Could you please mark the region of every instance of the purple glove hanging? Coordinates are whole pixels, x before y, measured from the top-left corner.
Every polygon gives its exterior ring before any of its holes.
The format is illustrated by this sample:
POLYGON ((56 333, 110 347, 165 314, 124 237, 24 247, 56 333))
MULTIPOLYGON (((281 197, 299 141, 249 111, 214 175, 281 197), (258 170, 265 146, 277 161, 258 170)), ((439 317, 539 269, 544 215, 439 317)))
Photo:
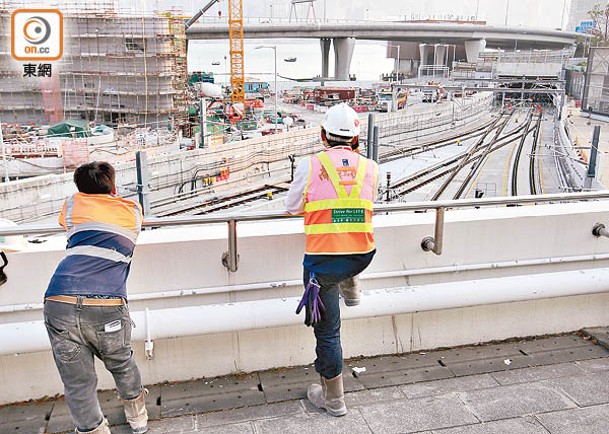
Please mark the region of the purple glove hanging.
POLYGON ((312 272, 308 283, 305 288, 302 298, 296 310, 296 314, 299 314, 302 308, 306 306, 305 317, 305 323, 307 326, 311 326, 321 321, 321 313, 325 311, 325 307, 319 295, 320 290, 320 286, 315 276, 315 273, 312 272))

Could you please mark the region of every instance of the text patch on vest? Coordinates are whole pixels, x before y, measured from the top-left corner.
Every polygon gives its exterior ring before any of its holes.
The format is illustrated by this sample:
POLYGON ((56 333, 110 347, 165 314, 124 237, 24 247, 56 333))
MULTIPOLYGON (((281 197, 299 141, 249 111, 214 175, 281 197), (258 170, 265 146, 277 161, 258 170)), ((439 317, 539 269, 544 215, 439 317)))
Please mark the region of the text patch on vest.
POLYGON ((365 223, 365 210, 356 208, 347 208, 343 209, 332 209, 332 223, 365 223))

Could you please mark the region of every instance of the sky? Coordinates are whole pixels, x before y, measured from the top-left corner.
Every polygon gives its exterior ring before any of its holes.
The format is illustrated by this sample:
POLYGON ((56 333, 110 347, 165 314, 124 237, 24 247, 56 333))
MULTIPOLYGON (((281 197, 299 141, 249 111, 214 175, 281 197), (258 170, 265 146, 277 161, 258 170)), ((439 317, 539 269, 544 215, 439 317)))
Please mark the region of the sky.
MULTIPOLYGON (((566 24, 566 18, 571 1, 576 0, 411 0, 314 0, 315 11, 318 18, 340 19, 363 20, 367 18, 372 20, 434 18, 476 17, 476 12, 479 19, 493 25, 505 25, 506 19, 509 26, 560 28, 563 22, 566 24)), ((289 16, 290 10, 290 0, 243 0, 244 16, 252 18, 289 16)), ((209 0, 121 0, 140 6, 145 3, 148 8, 182 8, 185 12, 197 10, 207 4, 209 0)), ((207 14, 216 16, 219 8, 226 14, 228 0, 221 0, 220 6, 214 6, 207 14)), ((299 16, 306 16, 308 8, 307 4, 301 4, 296 9, 299 16)))

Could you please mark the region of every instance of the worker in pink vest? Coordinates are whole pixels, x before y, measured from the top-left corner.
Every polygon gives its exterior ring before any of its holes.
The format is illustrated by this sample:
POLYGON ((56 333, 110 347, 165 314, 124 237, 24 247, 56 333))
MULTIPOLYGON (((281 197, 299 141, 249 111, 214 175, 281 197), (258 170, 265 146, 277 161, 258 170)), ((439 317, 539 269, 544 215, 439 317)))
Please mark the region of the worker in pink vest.
POLYGON ((289 214, 304 214, 306 241, 305 254, 303 262, 305 291, 296 313, 305 308, 305 324, 313 327, 317 342, 315 368, 321 377, 321 385, 313 384, 308 388, 307 395, 309 401, 319 408, 325 409, 331 416, 342 416, 346 414, 342 374, 343 359, 340 338, 340 323, 339 292, 347 306, 359 305, 360 291, 358 275, 369 265, 376 251, 374 241, 372 224, 373 204, 377 188, 378 166, 375 162, 359 155, 357 151, 360 122, 356 112, 344 102, 329 109, 321 125, 321 137, 326 149, 299 162, 286 201, 286 208, 289 214))

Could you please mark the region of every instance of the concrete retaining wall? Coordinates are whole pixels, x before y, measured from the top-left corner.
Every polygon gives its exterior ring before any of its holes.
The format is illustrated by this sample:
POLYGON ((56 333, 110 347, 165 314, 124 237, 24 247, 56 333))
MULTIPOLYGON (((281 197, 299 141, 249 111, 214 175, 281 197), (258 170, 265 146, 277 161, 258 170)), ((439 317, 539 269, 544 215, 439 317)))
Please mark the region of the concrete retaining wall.
MULTIPOLYGON (((575 271, 583 276, 609 267, 609 240, 591 235, 591 228, 598 221, 605 222, 609 207, 607 200, 598 202, 447 211, 443 253, 440 257, 420 250, 421 238, 433 233, 434 213, 403 213, 374 217, 378 253, 363 277, 364 290, 372 292, 379 288, 410 288, 425 293, 425 289, 452 281, 466 293, 474 280, 482 291, 456 308, 427 311, 415 305, 404 305, 399 314, 344 320, 342 331, 345 357, 398 353, 482 342, 492 340, 571 331, 587 326, 606 325, 609 320, 609 293, 546 298, 542 284, 533 300, 484 305, 485 294, 498 290, 487 282, 518 277, 542 281, 554 273, 575 271)), ((144 336, 143 310, 245 302, 257 300, 288 300, 301 294, 301 260, 304 243, 301 219, 238 224, 240 264, 237 273, 228 273, 221 263, 221 254, 227 249, 226 224, 146 231, 140 236, 128 286, 131 298, 130 309, 137 318, 137 335, 144 336), (181 291, 179 296, 162 298, 168 291, 181 291), (257 285, 248 290, 236 290, 240 285, 257 285), (200 288, 199 295, 188 295, 200 288)), ((143 342, 135 342, 135 350, 146 384, 311 363, 314 358, 314 340, 311 330, 303 325, 267 328, 261 322, 256 329, 206 335, 155 339, 153 360, 145 359, 143 342)), ((57 236, 24 252, 9 255, 8 282, 0 288, 0 324, 42 321, 42 296, 56 265, 64 255, 65 238, 57 236)), ((0 404, 60 393, 62 389, 50 351, 0 357, 0 404)), ((100 388, 113 388, 112 378, 100 368, 100 388)), ((291 314, 295 306, 285 305, 291 314)), ((361 303, 366 304, 366 292, 361 303)), ((151 325, 154 340, 155 325, 151 325)))

